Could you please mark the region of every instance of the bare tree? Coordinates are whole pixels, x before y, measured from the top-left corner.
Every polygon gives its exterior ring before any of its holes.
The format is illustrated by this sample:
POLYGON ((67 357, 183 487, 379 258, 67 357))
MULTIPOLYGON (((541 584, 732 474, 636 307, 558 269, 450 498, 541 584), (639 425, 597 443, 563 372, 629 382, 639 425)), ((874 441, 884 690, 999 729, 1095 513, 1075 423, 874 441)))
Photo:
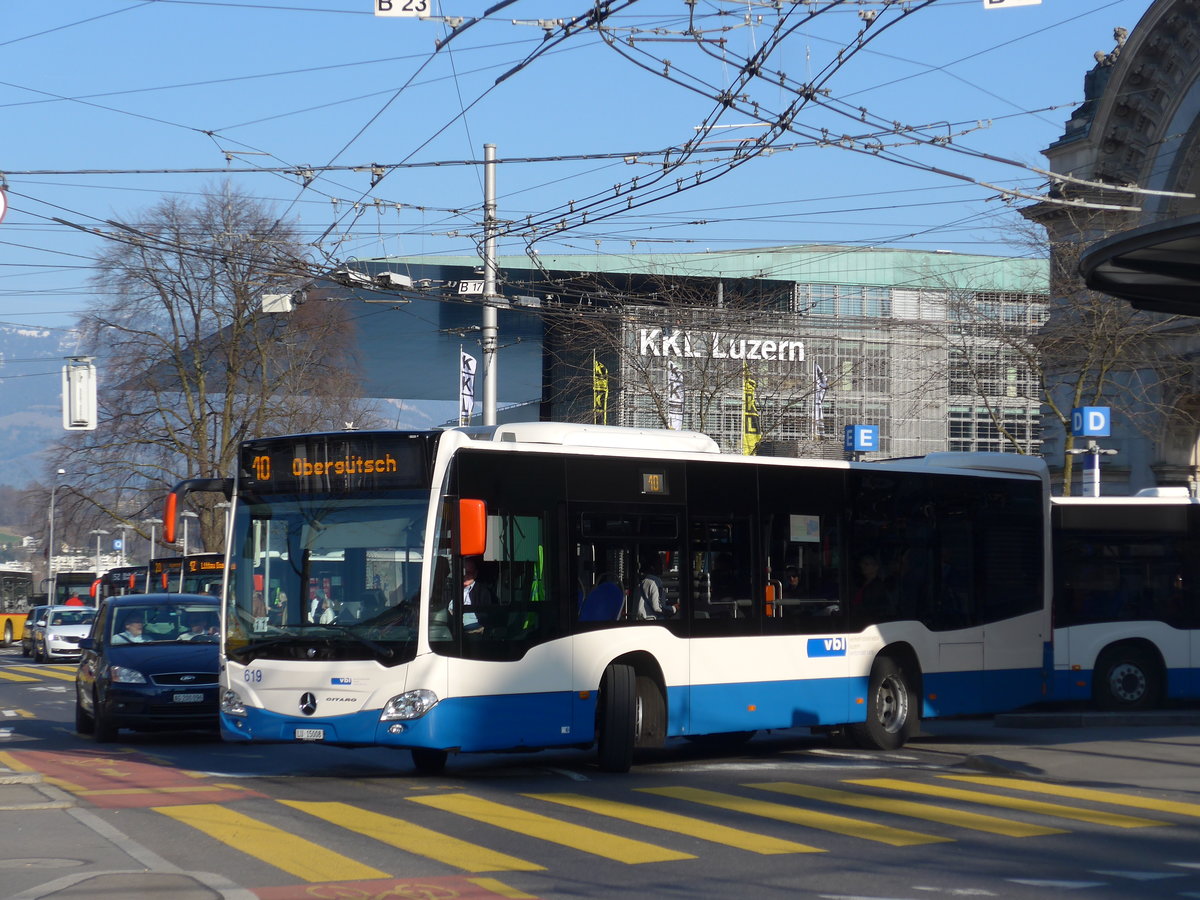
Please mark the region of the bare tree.
POLYGON ((1130 304, 1087 289, 1078 274, 1078 258, 1091 242, 1077 239, 1054 241, 1051 258, 1051 296, 1055 299, 1051 317, 1034 341, 1042 366, 1043 399, 1049 415, 1064 431, 1063 494, 1070 494, 1076 440, 1071 431, 1071 409, 1095 405, 1108 405, 1137 431, 1152 437, 1161 431, 1163 420, 1186 424, 1190 433, 1197 425, 1194 413, 1178 403, 1181 396, 1190 393, 1192 364, 1177 340, 1181 329, 1194 335, 1197 326, 1183 318, 1136 310, 1130 304))
MULTIPOLYGON (((99 428, 64 441, 55 461, 74 474, 68 500, 76 517, 123 523, 145 537, 141 519, 154 515, 166 490, 179 478, 233 476, 240 441, 250 437, 370 424, 371 411, 361 403, 351 355, 351 326, 337 303, 308 302, 288 312, 262 312, 263 295, 290 294, 307 282, 303 247, 293 226, 280 220, 264 203, 223 184, 208 191, 193 204, 168 197, 134 223, 118 223, 97 265, 94 283, 99 299, 80 322, 87 352, 97 358, 101 375, 99 428)), ((221 547, 223 518, 212 505, 220 498, 199 497, 204 546, 221 547)))

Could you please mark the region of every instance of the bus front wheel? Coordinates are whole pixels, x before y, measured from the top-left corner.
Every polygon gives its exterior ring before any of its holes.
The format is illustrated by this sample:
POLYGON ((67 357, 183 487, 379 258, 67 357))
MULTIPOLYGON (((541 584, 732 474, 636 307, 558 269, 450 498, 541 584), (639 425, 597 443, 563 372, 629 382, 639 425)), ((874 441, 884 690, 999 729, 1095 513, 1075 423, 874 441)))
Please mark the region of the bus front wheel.
POLYGON ((1133 710, 1149 708, 1157 703, 1161 687, 1160 669, 1149 653, 1137 647, 1114 647, 1106 650, 1100 656, 1093 672, 1093 695, 1097 705, 1106 710, 1133 710))
POLYGON ((626 772, 631 768, 634 746, 637 734, 637 680, 634 668, 628 664, 612 663, 605 669, 601 683, 598 714, 598 754, 600 769, 610 772, 626 772))
POLYGON ((6 621, 5 624, 2 643, 0 646, 7 647, 13 643, 13 626, 11 621, 6 621))
POLYGON ((909 677, 899 662, 891 657, 881 655, 873 666, 869 682, 866 722, 849 724, 847 731, 857 745, 866 749, 891 750, 899 749, 919 728, 919 708, 911 686, 909 677))

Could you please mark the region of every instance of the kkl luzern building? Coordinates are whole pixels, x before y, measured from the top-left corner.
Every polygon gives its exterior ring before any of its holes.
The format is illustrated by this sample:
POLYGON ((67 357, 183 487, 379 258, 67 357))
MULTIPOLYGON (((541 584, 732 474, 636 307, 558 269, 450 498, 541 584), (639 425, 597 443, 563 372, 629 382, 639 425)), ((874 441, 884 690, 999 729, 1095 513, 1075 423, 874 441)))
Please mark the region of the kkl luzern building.
MULTIPOLYGON (((1038 385, 1030 368, 1026 340, 1044 321, 1047 278, 1045 261, 920 251, 832 246, 802 246, 688 254, 541 256, 535 269, 526 258, 499 259, 498 421, 551 419, 704 431, 727 452, 841 457, 845 425, 877 425, 880 456, 907 456, 942 450, 982 450, 1035 453, 1040 449, 1038 385)), ((431 340, 434 347, 412 354, 392 352, 385 368, 391 383, 371 386, 373 396, 446 401, 459 346, 478 358, 479 299, 470 293, 479 278, 477 260, 457 256, 358 260, 352 266, 370 276, 401 275, 415 286, 399 313, 412 319, 404 342, 431 340), (448 377, 430 378, 432 356, 448 377)))

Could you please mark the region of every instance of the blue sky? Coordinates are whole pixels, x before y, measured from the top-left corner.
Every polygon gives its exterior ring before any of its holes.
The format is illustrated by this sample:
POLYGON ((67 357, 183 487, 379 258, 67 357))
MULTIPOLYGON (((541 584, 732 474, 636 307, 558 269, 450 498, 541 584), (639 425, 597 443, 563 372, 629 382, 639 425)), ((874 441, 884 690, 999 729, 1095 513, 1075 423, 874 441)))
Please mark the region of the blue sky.
POLYGON ((440 14, 465 18, 458 32, 446 21, 375 17, 370 0, 225 0, 64 0, 7 4, 0 56, 0 166, 10 206, 0 229, 0 322, 63 328, 94 299, 87 279, 99 240, 79 230, 116 218, 132 222, 163 195, 194 196, 224 176, 298 221, 318 263, 365 257, 476 252, 483 190, 479 161, 484 142, 497 145, 498 215, 514 223, 500 253, 684 252, 799 243, 851 243, 1024 256, 1033 251, 1014 237, 1015 208, 1030 201, 1001 199, 1002 191, 1042 192, 1041 150, 1060 136, 1098 51, 1112 50, 1114 26, 1133 29, 1150 0, 1056 0, 1010 9, 985 9, 982 0, 910 0, 905 18, 879 3, 797 4, 783 25, 770 3, 697 0, 692 23, 684 0, 616 2, 602 32, 583 26, 567 36, 553 20, 587 12, 591 1, 441 2, 440 14), (785 109, 805 83, 820 90, 765 153, 719 173, 785 109), (739 84, 740 61, 769 46, 761 77, 739 84), (662 151, 701 141, 684 164, 664 175, 662 151), (847 55, 865 15, 878 14, 863 48, 847 55), (715 95, 729 89, 735 102, 719 114, 715 95), (949 136, 951 147, 928 145, 933 136, 949 136), (488 6, 503 8, 474 23, 488 6), (384 168, 374 186, 371 164, 384 168))

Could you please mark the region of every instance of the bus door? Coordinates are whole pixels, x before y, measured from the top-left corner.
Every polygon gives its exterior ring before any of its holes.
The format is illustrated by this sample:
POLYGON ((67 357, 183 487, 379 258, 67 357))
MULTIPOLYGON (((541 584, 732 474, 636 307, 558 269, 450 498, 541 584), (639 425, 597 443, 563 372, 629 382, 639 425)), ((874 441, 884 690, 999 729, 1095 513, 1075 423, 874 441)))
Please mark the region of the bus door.
POLYGON ((862 713, 853 700, 865 690, 865 681, 856 693, 851 677, 862 664, 856 631, 862 626, 849 618, 847 591, 854 588, 850 567, 855 555, 847 552, 847 474, 841 469, 765 467, 759 472, 761 566, 766 583, 762 634, 774 638, 763 643, 762 663, 770 661, 787 691, 789 724, 799 726, 850 720, 862 713))

